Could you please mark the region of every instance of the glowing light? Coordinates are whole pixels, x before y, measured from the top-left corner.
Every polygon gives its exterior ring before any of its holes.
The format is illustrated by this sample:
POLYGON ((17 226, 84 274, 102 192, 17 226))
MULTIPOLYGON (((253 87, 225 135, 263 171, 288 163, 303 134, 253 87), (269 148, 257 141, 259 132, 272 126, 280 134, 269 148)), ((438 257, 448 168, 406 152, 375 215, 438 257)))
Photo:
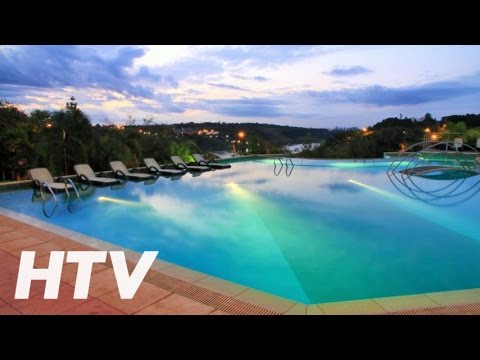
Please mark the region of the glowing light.
POLYGON ((437 140, 438 136, 435 134, 434 133, 431 137, 432 140, 437 140))
POLYGON ((367 132, 368 130, 365 126, 362 130, 363 132, 367 132))
POLYGON ((425 131, 426 133, 430 133, 432 131, 428 128, 426 128, 425 131))
POLYGON ((132 201, 108 197, 101 196, 97 198, 98 201, 103 202, 110 202, 118 204, 133 206, 143 206, 140 203, 132 201))
POLYGON ((47 128, 51 128, 53 125, 51 123, 47 123, 46 126, 47 128))
POLYGON ((243 139, 245 136, 245 132, 243 131, 241 131, 238 133, 238 137, 241 139, 243 139))
POLYGON ((243 198, 253 198, 252 194, 248 191, 236 183, 232 182, 230 182, 226 184, 226 187, 229 188, 234 195, 243 198))
POLYGON ((390 198, 395 198, 393 197, 395 196, 388 192, 377 188, 363 183, 357 181, 352 179, 349 179, 348 182, 352 183, 380 194, 384 195, 390 198))

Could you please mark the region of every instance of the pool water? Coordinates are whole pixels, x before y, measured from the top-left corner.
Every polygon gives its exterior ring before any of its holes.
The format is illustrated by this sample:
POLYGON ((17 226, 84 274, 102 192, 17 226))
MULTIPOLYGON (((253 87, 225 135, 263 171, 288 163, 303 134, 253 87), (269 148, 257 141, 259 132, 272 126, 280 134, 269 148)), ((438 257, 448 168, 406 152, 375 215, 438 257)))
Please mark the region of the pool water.
MULTIPOLYGON (((480 176, 469 176, 460 181, 416 177, 410 190, 387 176, 388 163, 369 163, 341 161, 313 161, 294 159, 294 167, 275 168, 272 160, 251 161, 234 163, 230 170, 214 171, 194 177, 188 174, 177 181, 160 178, 152 184, 128 182, 122 189, 97 188, 78 203, 72 203, 69 210, 65 204, 60 204, 49 218, 45 217, 41 202, 32 202, 32 189, 0 193, 0 207, 11 209, 90 236, 140 252, 151 250, 159 251, 158 258, 195 270, 307 304, 473 288, 480 287, 480 225, 478 218, 480 176), (458 181, 441 193, 447 181, 458 181)), ((53 200, 45 208, 53 209, 53 200)))

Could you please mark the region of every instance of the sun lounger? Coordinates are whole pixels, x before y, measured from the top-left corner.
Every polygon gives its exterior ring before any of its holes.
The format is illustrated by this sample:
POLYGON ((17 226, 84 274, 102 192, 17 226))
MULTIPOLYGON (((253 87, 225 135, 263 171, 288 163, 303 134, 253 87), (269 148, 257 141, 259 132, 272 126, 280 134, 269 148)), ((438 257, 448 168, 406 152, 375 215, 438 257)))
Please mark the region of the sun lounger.
POLYGON ((146 158, 145 157, 144 162, 149 172, 164 176, 180 176, 186 173, 188 171, 185 169, 181 170, 177 169, 167 169, 160 166, 155 159, 151 158, 146 158))
POLYGON ((85 181, 86 182, 97 185, 112 185, 118 183, 118 179, 103 177, 97 177, 91 167, 87 164, 78 164, 74 166, 74 170, 77 175, 81 181, 85 181))
POLYGON ((33 182, 39 187, 44 187, 48 188, 49 187, 54 190, 61 190, 59 191, 71 189, 73 186, 69 183, 67 181, 57 182, 56 183, 54 179, 47 168, 37 168, 29 170, 29 174, 33 182))
POLYGON ((43 193, 43 189, 48 189, 51 194, 55 198, 55 202, 57 202, 55 191, 65 191, 68 197, 70 197, 69 190, 73 189, 75 191, 77 198, 79 198, 79 194, 71 179, 68 179, 61 182, 56 182, 47 168, 35 168, 29 170, 28 173, 34 184, 40 188, 42 196, 45 200, 45 197, 43 193))
POLYGON ((110 161, 110 166, 115 175, 116 176, 129 179, 132 180, 144 180, 151 179, 152 175, 148 174, 138 173, 133 173, 129 171, 123 163, 124 162, 118 161, 112 161, 111 163, 110 161))
POLYGON ((171 159, 174 164, 178 169, 182 169, 194 172, 204 171, 208 171, 212 170, 210 167, 206 166, 193 166, 185 164, 185 162, 178 156, 171 156, 171 159))
POLYGON ((193 158, 194 158, 198 165, 205 166, 207 166, 213 169, 226 169, 231 168, 231 165, 229 164, 222 164, 214 161, 210 161, 208 162, 199 154, 193 154, 193 158))

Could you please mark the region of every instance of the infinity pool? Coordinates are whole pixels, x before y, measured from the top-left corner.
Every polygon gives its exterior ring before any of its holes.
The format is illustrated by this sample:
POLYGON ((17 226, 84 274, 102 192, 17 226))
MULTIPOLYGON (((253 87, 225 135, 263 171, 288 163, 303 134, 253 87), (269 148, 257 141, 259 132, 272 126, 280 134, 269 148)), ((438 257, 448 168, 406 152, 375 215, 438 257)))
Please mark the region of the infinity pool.
MULTIPOLYGON (((51 217, 46 218, 41 202, 32 201, 32 189, 0 193, 0 207, 17 211, 90 236, 140 252, 151 250, 159 251, 159 258, 195 270, 307 304, 472 288, 480 288, 480 223, 478 219, 480 200, 480 176, 472 176, 459 180, 414 177, 413 184, 400 182, 387 175, 388 163, 367 163, 348 161, 311 161, 294 159, 294 166, 274 167, 272 159, 234 163, 230 170, 212 171, 193 178, 189 173, 176 182, 160 177, 154 184, 128 183, 123 187, 87 190, 81 201, 58 205, 51 217)), ((54 204, 52 200, 44 207, 49 215, 54 204)))

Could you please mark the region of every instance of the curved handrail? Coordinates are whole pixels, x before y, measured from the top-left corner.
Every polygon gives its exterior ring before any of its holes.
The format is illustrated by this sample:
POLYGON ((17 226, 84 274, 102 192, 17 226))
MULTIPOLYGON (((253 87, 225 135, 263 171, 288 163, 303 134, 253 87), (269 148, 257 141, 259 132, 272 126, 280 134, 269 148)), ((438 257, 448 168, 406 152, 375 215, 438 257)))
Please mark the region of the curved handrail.
POLYGON ((49 185, 48 183, 44 182, 42 182, 40 187, 41 191, 42 198, 45 202, 46 201, 45 197, 42 191, 42 190, 45 186, 50 192, 54 199, 55 203, 58 203, 58 199, 57 199, 56 195, 53 190, 49 185))
POLYGON ((71 179, 67 179, 66 181, 65 179, 65 185, 67 193, 68 193, 68 184, 70 184, 74 190, 76 194, 78 200, 80 200, 80 196, 78 191, 75 185, 71 179))
MULTIPOLYGON (((457 149, 453 150, 448 150, 448 149, 452 142, 445 141, 441 142, 437 142, 426 147, 419 151, 412 152, 415 148, 424 144, 424 142, 419 142, 410 146, 401 152, 398 153, 397 158, 392 161, 388 170, 387 173, 392 172, 396 172, 401 165, 405 165, 402 171, 409 169, 411 170, 423 164, 423 163, 432 161, 431 155, 443 154, 450 157, 452 161, 456 163, 462 170, 478 172, 474 163, 471 165, 470 156, 462 152, 457 149), (435 148, 445 145, 445 150, 439 150, 435 148), (408 157, 403 155, 409 153, 408 157)), ((464 146, 470 149, 474 153, 479 153, 475 148, 465 143, 464 146)), ((452 166, 449 166, 444 169, 447 170, 459 170, 452 166)))
POLYGON ((274 171, 273 171, 275 176, 278 176, 283 168, 283 163, 281 159, 282 158, 274 158, 274 171), (280 164, 280 168, 277 172, 277 160, 278 160, 280 164))

